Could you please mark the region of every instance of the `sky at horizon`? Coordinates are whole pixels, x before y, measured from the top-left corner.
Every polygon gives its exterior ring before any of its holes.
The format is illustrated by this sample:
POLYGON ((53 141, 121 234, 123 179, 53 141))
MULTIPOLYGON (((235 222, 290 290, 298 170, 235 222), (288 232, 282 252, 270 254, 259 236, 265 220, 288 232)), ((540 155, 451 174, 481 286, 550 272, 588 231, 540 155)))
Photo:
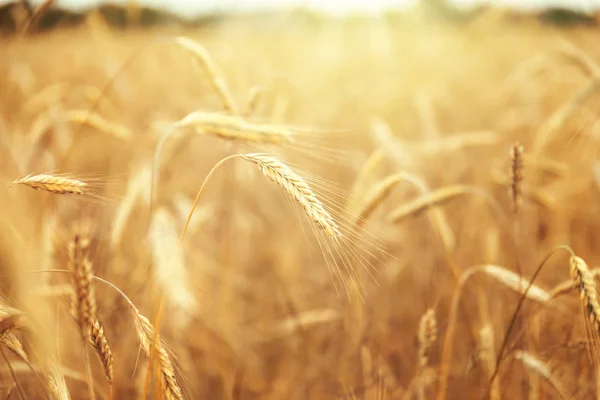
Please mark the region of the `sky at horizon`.
MULTIPOLYGON (((338 15, 359 12, 371 14, 377 14, 386 10, 407 8, 415 4, 419 0, 135 0, 139 4, 167 10, 183 16, 195 16, 214 13, 281 9, 303 6, 311 9, 329 14, 338 15)), ((585 12, 590 12, 600 9, 600 0, 448 0, 452 3, 462 8, 469 8, 474 6, 487 4, 526 10, 532 10, 553 7, 569 8, 585 12)), ((99 5, 108 1, 101 0, 56 0, 56 5, 64 8, 79 10, 99 5)), ((128 0, 113 0, 107 2, 118 4, 126 4, 128 0)), ((29 0, 33 4, 39 4, 44 0, 29 0)), ((0 0, 0 4, 8 3, 12 0, 0 0)))

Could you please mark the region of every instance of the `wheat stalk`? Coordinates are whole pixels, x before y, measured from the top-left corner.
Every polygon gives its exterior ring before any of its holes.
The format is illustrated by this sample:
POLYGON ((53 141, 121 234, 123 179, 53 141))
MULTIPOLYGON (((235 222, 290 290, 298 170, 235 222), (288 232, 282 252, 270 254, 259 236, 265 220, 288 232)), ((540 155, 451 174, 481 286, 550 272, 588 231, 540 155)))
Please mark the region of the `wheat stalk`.
POLYGON ((423 315, 420 320, 418 330, 419 349, 418 350, 418 375, 419 399, 424 400, 425 398, 425 385, 426 383, 424 374, 425 370, 429 363, 431 350, 437 339, 437 322, 434 309, 430 308, 423 315))
POLYGON ((31 174, 23 178, 14 181, 11 185, 21 184, 37 190, 40 189, 57 194, 66 194, 85 195, 89 187, 89 184, 80 180, 47 174, 32 175, 31 174))

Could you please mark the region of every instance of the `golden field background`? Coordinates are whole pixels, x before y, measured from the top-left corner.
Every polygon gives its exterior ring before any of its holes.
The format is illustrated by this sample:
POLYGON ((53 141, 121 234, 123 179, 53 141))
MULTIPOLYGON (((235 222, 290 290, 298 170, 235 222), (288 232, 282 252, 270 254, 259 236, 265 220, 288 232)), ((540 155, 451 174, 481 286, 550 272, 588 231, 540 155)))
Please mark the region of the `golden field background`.
MULTIPOLYGON (((77 325, 69 313, 70 279, 61 272, 29 273, 67 268, 66 247, 78 223, 91 225, 91 260, 94 274, 117 285, 159 329, 176 367, 178 381, 188 399, 404 399, 421 398, 586 399, 598 397, 594 359, 596 336, 586 331, 587 310, 583 310, 576 290, 550 300, 526 298, 504 350, 495 382, 487 390, 503 341, 523 291, 483 272, 458 282, 472 266, 497 265, 530 279, 542 259, 560 245, 567 245, 593 269, 599 261, 595 249, 600 220, 597 153, 600 137, 596 122, 600 55, 597 26, 558 28, 527 18, 514 21, 492 11, 466 23, 430 18, 363 20, 304 19, 293 15, 272 19, 227 19, 196 28, 112 29, 93 16, 81 25, 39 34, 0 37, 0 177, 5 187, 28 174, 61 173, 76 178, 94 177, 98 190, 96 198, 58 195, 15 185, 0 194, 0 258, 3 304, 23 311, 23 318, 39 323, 35 332, 11 327, 28 352, 40 345, 53 354, 73 399, 88 398, 85 365, 77 325), (340 207, 339 222, 350 224, 378 182, 394 173, 410 177, 399 183, 368 219, 353 245, 365 251, 373 278, 355 261, 353 279, 361 279, 365 290, 345 289, 332 280, 311 221, 249 163, 234 159, 216 171, 205 189, 181 249, 176 244, 196 193, 211 168, 228 154, 265 152, 306 173, 319 196, 340 207), (294 143, 282 146, 227 141, 209 134, 176 136, 163 154, 154 205, 150 208, 151 166, 157 142, 170 126, 194 110, 226 113, 207 76, 188 53, 169 38, 185 36, 204 46, 223 74, 235 101, 243 111, 252 91, 260 92, 254 111, 243 117, 258 124, 289 125, 294 143), (390 223, 394 210, 421 196, 413 181, 420 180, 431 190, 462 184, 466 192, 437 207, 390 223), (515 214, 510 194, 510 149, 517 140, 525 150, 521 205, 515 214), (71 110, 92 110, 125 133, 121 137, 67 120, 71 110), (428 309, 433 309, 437 327, 424 366, 419 367, 419 323, 428 309), (448 341, 448 324, 455 317, 457 329, 448 341), (439 381, 447 367, 447 390, 439 381), (461 292, 455 316, 450 309, 461 292)), ((148 358, 140 351, 130 309, 116 290, 95 281, 98 312, 114 357, 112 395, 94 351, 89 352, 97 398, 162 398, 156 375, 145 391, 148 358)), ((43 374, 6 349, 0 372, 0 397, 52 398, 43 374)), ((542 293, 569 279, 569 254, 559 251, 545 266, 535 283, 542 293)))

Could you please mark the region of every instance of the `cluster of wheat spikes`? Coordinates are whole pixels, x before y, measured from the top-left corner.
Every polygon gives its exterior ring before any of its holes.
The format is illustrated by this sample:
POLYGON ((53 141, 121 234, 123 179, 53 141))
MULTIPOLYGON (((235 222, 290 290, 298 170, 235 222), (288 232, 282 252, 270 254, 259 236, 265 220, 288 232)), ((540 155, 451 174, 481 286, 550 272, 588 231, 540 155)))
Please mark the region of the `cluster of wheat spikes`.
MULTIPOLYGON (((155 40, 194 62, 218 97, 222 111, 200 102, 160 124, 157 136, 140 134, 127 115, 118 123, 109 87, 140 53, 135 53, 102 89, 85 83, 84 97, 93 107, 71 106, 72 89, 67 82, 50 85, 32 95, 18 109, 21 115, 35 118, 22 138, 4 142, 4 120, 0 119, 0 153, 23 140, 32 150, 19 158, 10 150, 0 163, 12 172, 6 196, 20 212, 0 214, 0 264, 19 265, 1 277, 0 320, 0 389, 5 398, 165 398, 264 398, 293 398, 361 398, 438 399, 468 397, 467 384, 482 398, 504 399, 526 389, 530 398, 585 398, 600 393, 600 300, 591 250, 595 240, 574 241, 576 230, 597 230, 583 220, 597 210, 556 189, 567 180, 582 198, 593 198, 588 185, 600 185, 600 177, 572 176, 570 162, 553 158, 551 151, 573 115, 585 114, 582 106, 600 87, 600 69, 591 58, 566 42, 561 50, 589 80, 557 109, 532 138, 504 135, 507 126, 528 124, 531 118, 510 118, 486 129, 443 134, 434 96, 418 91, 413 97, 424 140, 397 136, 394 121, 367 114, 363 122, 376 148, 360 162, 349 159, 358 172, 349 193, 319 175, 302 171, 291 162, 288 151, 300 149, 340 155, 315 143, 308 127, 281 124, 294 99, 278 87, 252 84, 241 106, 224 72, 203 45, 185 37, 155 40), (141 156, 110 222, 108 204, 92 207, 85 200, 102 198, 107 188, 73 169, 105 154, 83 152, 87 140, 111 148, 134 148, 141 156), (482 168, 468 166, 473 179, 462 179, 464 170, 444 163, 454 154, 462 156, 473 150, 497 157, 482 168), (285 218, 275 212, 279 204, 261 185, 278 189, 298 224, 271 231, 271 221, 285 218), (565 316, 575 297, 571 293, 578 293, 585 338, 578 341, 565 316), (208 186, 226 163, 240 168, 222 179, 222 195, 215 200, 208 186), (183 139, 195 136, 218 157, 200 157, 183 139), (178 156, 183 148, 210 168, 205 176, 178 156), (556 269, 546 284, 538 280, 552 263, 556 269), (430 291, 423 306, 414 294, 423 287, 430 291), (255 114, 271 105, 271 117, 259 121, 255 114), (573 353, 587 349, 590 369, 573 353), (55 241, 56 233, 73 220, 75 227, 55 241), (560 369, 572 360, 577 378, 560 369), (226 262, 223 253, 233 253, 239 262, 226 262), (560 336, 557 350, 543 347, 560 336), (214 211, 218 202, 237 204, 214 211), (265 251, 259 257, 254 250, 260 242, 265 251), (530 265, 540 253, 545 255, 538 265, 530 265), (434 173, 438 162, 447 174, 434 173), (376 291, 381 280, 388 293, 376 291), (524 383, 510 385, 516 374, 524 383), (530 244, 544 250, 529 253, 530 244), (18 218, 30 222, 19 229, 18 218), (474 251, 483 246, 483 259, 474 251), (237 195, 247 200, 233 203, 237 195)), ((33 33, 53 1, 44 1, 17 27, 23 35, 33 33)), ((327 42, 339 34, 326 31, 320 39, 327 42)), ((499 101, 515 94, 501 92, 492 96, 499 101)), ((519 70, 509 80, 528 81, 519 70)), ((534 61, 523 69, 540 68, 534 61)), ((392 54, 382 45, 381 54, 392 54)))

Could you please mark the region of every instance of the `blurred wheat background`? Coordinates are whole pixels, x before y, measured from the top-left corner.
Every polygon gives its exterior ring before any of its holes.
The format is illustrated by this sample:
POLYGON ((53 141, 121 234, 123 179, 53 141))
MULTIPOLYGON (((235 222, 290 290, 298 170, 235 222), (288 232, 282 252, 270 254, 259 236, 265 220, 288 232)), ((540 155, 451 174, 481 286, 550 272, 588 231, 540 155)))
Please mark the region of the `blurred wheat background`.
POLYGON ((598 335, 600 307, 595 281, 600 255, 596 250, 600 225, 598 91, 600 84, 600 51, 596 16, 562 9, 522 13, 487 6, 464 12, 442 1, 426 1, 408 11, 336 19, 305 10, 184 20, 148 9, 105 7, 78 14, 62 11, 49 0, 40 5, 8 4, 0 14, 0 180, 5 188, 0 195, 0 398, 9 399, 160 399, 591 399, 600 396, 598 335))

